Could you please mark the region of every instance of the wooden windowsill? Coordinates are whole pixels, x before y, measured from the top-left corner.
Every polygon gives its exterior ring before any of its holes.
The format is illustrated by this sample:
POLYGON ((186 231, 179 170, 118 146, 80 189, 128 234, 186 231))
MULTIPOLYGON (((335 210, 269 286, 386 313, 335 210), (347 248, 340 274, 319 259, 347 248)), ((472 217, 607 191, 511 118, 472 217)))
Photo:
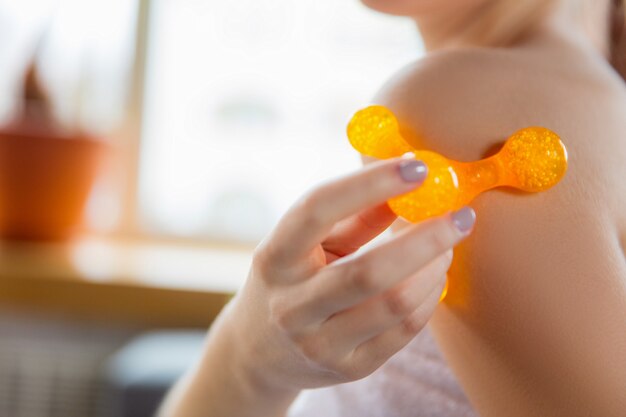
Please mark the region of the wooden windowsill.
POLYGON ((245 280, 251 256, 250 251, 186 245, 163 244, 138 241, 85 237, 67 244, 25 243, 3 243, 0 247, 0 304, 44 312, 58 313, 79 319, 127 323, 132 325, 174 327, 206 327, 245 280))

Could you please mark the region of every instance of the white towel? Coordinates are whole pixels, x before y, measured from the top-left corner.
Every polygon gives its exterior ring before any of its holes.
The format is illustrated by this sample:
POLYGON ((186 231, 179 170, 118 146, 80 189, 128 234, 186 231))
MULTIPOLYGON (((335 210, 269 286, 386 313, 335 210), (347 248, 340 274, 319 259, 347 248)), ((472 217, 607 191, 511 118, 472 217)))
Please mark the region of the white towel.
POLYGON ((385 365, 369 376, 359 381, 321 389, 303 391, 291 408, 288 417, 465 417, 477 417, 461 388, 445 361, 427 327, 408 345, 389 360, 385 365))

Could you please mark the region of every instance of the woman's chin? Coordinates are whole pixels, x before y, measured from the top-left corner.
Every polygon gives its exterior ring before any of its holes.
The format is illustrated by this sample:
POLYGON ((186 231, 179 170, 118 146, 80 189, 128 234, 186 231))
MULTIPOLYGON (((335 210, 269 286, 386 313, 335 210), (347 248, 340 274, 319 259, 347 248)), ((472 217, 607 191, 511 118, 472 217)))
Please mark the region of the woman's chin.
POLYGON ((474 7, 490 0, 359 0, 368 8, 384 13, 392 15, 414 17, 436 13, 458 10, 460 8, 474 7))
POLYGON ((398 7, 401 6, 397 3, 406 3, 405 1, 385 0, 361 0, 362 4, 371 9, 379 12, 388 14, 397 15, 403 15, 402 11, 403 7, 398 7))
POLYGON ((376 11, 388 14, 402 16, 414 16, 417 14, 425 12, 437 5, 437 1, 427 0, 360 0, 367 7, 376 11))

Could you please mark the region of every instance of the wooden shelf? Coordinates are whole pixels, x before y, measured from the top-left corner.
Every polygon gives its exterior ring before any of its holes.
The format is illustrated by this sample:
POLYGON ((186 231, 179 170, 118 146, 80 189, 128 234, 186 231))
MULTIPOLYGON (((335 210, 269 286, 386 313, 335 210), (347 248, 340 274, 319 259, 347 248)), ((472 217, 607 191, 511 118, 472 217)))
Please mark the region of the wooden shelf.
POLYGON ((251 255, 250 251, 218 248, 92 238, 83 238, 67 244, 3 243, 0 247, 0 304, 41 312, 48 312, 83 319, 153 327, 204 327, 209 324, 233 294, 243 283, 246 277, 251 255))

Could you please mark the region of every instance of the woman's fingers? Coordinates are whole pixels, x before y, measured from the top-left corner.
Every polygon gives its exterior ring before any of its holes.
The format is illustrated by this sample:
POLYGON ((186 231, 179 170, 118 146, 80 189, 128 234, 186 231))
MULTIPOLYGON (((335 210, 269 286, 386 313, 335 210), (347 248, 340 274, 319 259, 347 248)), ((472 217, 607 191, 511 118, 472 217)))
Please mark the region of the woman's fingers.
POLYGON ((432 292, 444 287, 447 273, 452 259, 452 251, 450 250, 432 261, 424 268, 383 294, 333 316, 324 323, 319 330, 321 335, 335 341, 335 345, 339 350, 350 351, 361 344, 395 326, 404 320, 426 302, 432 292))
POLYGON ((348 358, 351 363, 351 367, 364 370, 369 373, 380 367, 383 364, 393 355, 399 351, 409 343, 424 327, 427 324, 439 302, 440 296, 445 284, 445 280, 441 280, 420 306, 397 325, 365 342, 356 348, 348 358))
POLYGON ((386 202, 375 207, 368 209, 341 221, 334 226, 326 240, 321 244, 326 253, 326 258, 327 262, 331 262, 337 259, 354 252, 387 229, 398 216, 389 208, 386 202))
POLYGON ((383 292, 423 268, 433 260, 453 247, 468 235, 475 221, 475 213, 471 208, 466 207, 449 215, 433 219, 407 229, 393 239, 362 254, 351 255, 339 260, 322 270, 317 278, 309 283, 310 299, 316 302, 302 312, 303 316, 310 316, 305 319, 314 322, 349 308, 383 292))
POLYGON ((427 174, 427 168, 423 162, 412 159, 399 159, 378 162, 339 180, 332 181, 315 189, 294 205, 278 224, 271 237, 273 258, 275 262, 297 262, 300 258, 309 254, 311 250, 325 239, 335 224, 343 219, 373 206, 379 205, 392 197, 409 192, 422 183, 427 174))

